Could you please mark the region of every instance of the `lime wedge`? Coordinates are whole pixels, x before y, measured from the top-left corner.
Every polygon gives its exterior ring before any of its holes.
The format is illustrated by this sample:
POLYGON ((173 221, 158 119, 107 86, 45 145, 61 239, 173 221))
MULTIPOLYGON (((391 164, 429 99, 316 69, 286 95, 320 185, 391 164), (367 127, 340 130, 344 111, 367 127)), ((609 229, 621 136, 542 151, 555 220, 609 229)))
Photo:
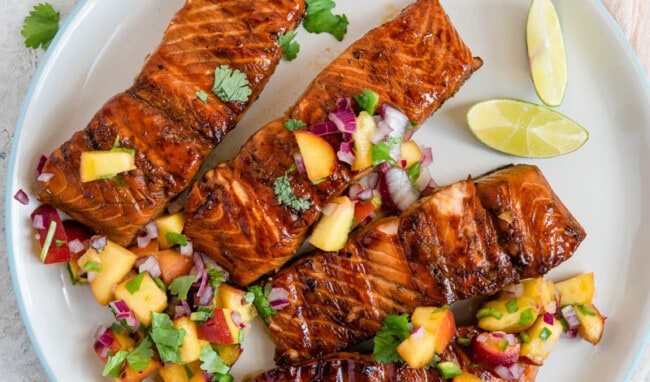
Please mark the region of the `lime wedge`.
POLYGON ((563 99, 567 82, 567 69, 565 52, 561 29, 558 17, 551 0, 532 0, 527 19, 526 31, 527 47, 532 79, 537 93, 541 101, 548 106, 559 106, 563 99))
POLYGON ((467 121, 471 130, 478 139, 488 146, 499 151, 516 156, 538 158, 548 158, 568 153, 576 150, 586 142, 589 136, 588 131, 574 121, 560 113, 543 106, 513 99, 491 99, 472 105, 467 114, 467 121))

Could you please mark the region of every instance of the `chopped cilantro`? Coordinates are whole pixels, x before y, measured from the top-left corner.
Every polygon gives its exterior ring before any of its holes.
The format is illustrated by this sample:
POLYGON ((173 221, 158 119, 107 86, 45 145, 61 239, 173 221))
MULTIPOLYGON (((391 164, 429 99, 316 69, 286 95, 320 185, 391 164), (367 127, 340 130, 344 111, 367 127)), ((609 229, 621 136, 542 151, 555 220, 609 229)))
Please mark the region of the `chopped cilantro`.
POLYGON ((166 292, 167 291, 167 287, 163 280, 159 277, 157 277, 153 279, 154 283, 162 290, 166 292))
POLYGON ((300 49, 300 45, 296 42, 292 40, 296 37, 296 33, 292 31, 286 33, 279 36, 279 43, 283 50, 283 54, 285 58, 289 61, 295 60, 300 49))
POLYGON ((200 359, 202 363, 199 367, 209 373, 216 374, 227 374, 230 370, 229 366, 225 364, 223 360, 215 350, 210 346, 205 346, 201 351, 200 359))
POLYGON ((380 329, 375 336, 374 341, 373 357, 375 361, 384 363, 397 362, 401 360, 401 358, 396 350, 397 346, 410 335, 411 331, 408 325, 408 315, 404 314, 400 315, 388 315, 384 320, 380 329))
POLYGON ((120 147, 119 144, 120 137, 118 134, 115 139, 114 143, 111 149, 109 150, 112 152, 124 152, 128 153, 132 155, 135 155, 135 149, 129 148, 120 147))
POLYGON ((183 342, 183 339, 186 333, 184 329, 177 329, 173 328, 173 322, 167 314, 162 313, 152 312, 151 334, 151 338, 155 344, 161 359, 164 362, 171 362, 180 363, 181 359, 179 353, 179 349, 183 342))
POLYGON ((253 302, 260 316, 266 324, 268 322, 268 317, 278 312, 272 308, 268 300, 268 297, 272 288, 270 284, 266 284, 263 288, 259 286, 255 285, 249 287, 248 292, 254 295, 253 302))
POLYGON ((290 131, 294 131, 299 130, 306 126, 306 123, 300 120, 294 119, 293 118, 288 120, 284 123, 285 128, 290 131))
POLYGON ((146 273, 147 272, 143 272, 141 273, 140 273, 132 279, 126 284, 126 289, 132 294, 136 293, 140 288, 143 279, 146 273))
POLYGON ((180 233, 169 231, 167 231, 165 235, 167 242, 173 245, 179 245, 184 246, 188 245, 188 241, 186 236, 180 233))
POLYGON ((303 23, 303 27, 309 32, 314 33, 320 33, 324 32, 332 34, 338 41, 341 41, 347 32, 347 27, 349 23, 346 15, 335 15, 330 11, 337 5, 331 0, 306 0, 307 8, 303 23))
POLYGON ((274 192, 279 202, 288 207, 290 207, 299 212, 307 210, 311 207, 311 201, 304 199, 299 198, 294 194, 287 176, 288 175, 284 175, 275 179, 273 187, 274 192))
POLYGON ((249 82, 245 74, 236 69, 234 70, 226 65, 222 65, 215 69, 214 78, 214 83, 211 91, 224 102, 238 101, 243 102, 248 101, 249 97, 252 93, 252 91, 249 86, 249 82))
POLYGON ((531 308, 529 308, 521 312, 519 322, 520 325, 526 325, 533 321, 535 318, 531 308))
POLYGON ((154 353, 151 347, 151 341, 145 337, 135 349, 130 352, 123 350, 118 351, 115 355, 110 354, 102 374, 104 376, 118 377, 125 360, 127 361, 131 369, 135 371, 142 371, 146 369, 154 355, 154 353))
POLYGON ((58 31, 59 26, 60 14, 50 3, 41 3, 34 6, 31 12, 24 20, 21 34, 25 39, 24 43, 26 47, 37 49, 40 45, 46 51, 58 31))
POLYGON ((390 137, 385 140, 373 145, 372 150, 372 161, 373 167, 381 163, 386 162, 394 166, 395 161, 391 155, 391 150, 397 145, 401 143, 402 139, 398 137, 390 137))
POLYGON ((189 318, 193 321, 198 322, 202 324, 203 323, 212 317, 214 313, 213 309, 206 307, 199 307, 196 311, 191 313, 189 318))
POLYGON ((197 98, 205 104, 207 104, 208 100, 208 95, 205 91, 201 90, 200 90, 195 93, 195 94, 197 98))
POLYGON ((196 277, 195 275, 189 275, 185 276, 181 276, 176 278, 170 283, 169 288, 170 293, 179 297, 177 298, 182 301, 187 299, 187 295, 191 286, 193 283, 196 277))
POLYGON ((379 101, 379 95, 375 92, 369 89, 365 88, 362 93, 358 95, 354 95, 355 100, 361 109, 367 112, 371 115, 374 115, 379 101))
POLYGON ((415 189, 417 189, 416 183, 420 176, 421 167, 421 163, 419 162, 413 165, 407 169, 407 173, 411 184, 412 184, 415 189))
POLYGON ((126 359, 128 352, 124 350, 120 350, 114 355, 110 352, 104 369, 102 373, 103 376, 107 376, 118 377, 123 364, 126 359))
POLYGON ((508 313, 513 313, 517 311, 518 309, 518 302, 517 298, 512 298, 506 302, 505 306, 508 313))
POLYGON ((483 309, 479 309, 476 315, 476 318, 479 319, 483 318, 492 317, 496 318, 497 320, 502 318, 503 314, 497 310, 493 308, 481 308, 483 309))

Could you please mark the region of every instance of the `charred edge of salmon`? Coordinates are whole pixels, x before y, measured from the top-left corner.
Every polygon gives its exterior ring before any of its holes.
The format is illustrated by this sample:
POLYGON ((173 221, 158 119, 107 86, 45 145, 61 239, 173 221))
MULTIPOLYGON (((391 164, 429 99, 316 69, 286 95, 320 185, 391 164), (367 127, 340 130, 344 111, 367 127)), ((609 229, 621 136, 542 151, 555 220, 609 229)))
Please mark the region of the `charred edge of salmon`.
POLYGON ((168 203, 187 187, 208 154, 235 125, 262 90, 282 55, 277 36, 295 28, 303 15, 306 4, 301 0, 256 1, 252 0, 213 2, 201 0, 187 2, 173 17, 158 48, 148 58, 132 87, 107 101, 91 120, 84 130, 78 132, 50 155, 43 172, 54 174, 51 180, 39 183, 38 200, 66 212, 73 218, 125 246, 131 243, 142 227, 164 212, 168 203), (82 183, 79 178, 80 152, 92 150, 110 150, 118 136, 120 147, 135 149, 136 170, 120 174, 116 178, 82 183), (216 67, 224 64, 247 74, 252 92, 248 101, 224 103, 210 92, 216 67), (208 96, 208 103, 201 102, 195 93, 203 88, 208 96))
MULTIPOLYGON (((323 382, 336 382, 389 381, 417 382, 422 381, 446 381, 434 367, 413 369, 404 363, 382 363, 374 361, 370 355, 355 353, 343 352, 328 355, 318 359, 304 362, 294 366, 279 367, 263 372, 253 378, 248 382, 297 382, 317 380, 323 382)), ((470 374, 484 381, 500 382, 505 380, 498 377, 491 371, 471 361, 468 348, 457 343, 458 338, 470 339, 481 332, 474 327, 459 327, 447 348, 440 354, 441 362, 448 361, 456 363, 464 373, 470 374)), ((520 365, 525 369, 519 382, 534 382, 539 367, 521 362, 520 365)))
POLYGON ((343 250, 338 253, 316 252, 297 261, 268 280, 272 285, 289 291, 289 305, 269 318, 269 329, 276 344, 276 362, 282 366, 341 350, 372 337, 387 314, 409 313, 418 306, 449 304, 460 299, 493 294, 508 284, 523 278, 541 275, 571 257, 585 236, 584 230, 561 202, 537 166, 518 165, 504 168, 473 181, 467 180, 441 188, 431 195, 421 199, 399 216, 380 219, 353 233, 343 250), (504 218, 504 208, 512 215, 504 218))
MULTIPOLYGON (((369 32, 350 46, 316 77, 287 115, 265 126, 252 136, 233 160, 210 171, 192 187, 185 206, 187 222, 186 231, 196 248, 210 256, 228 270, 232 281, 240 285, 248 285, 267 273, 277 270, 293 257, 304 241, 311 227, 319 218, 321 209, 328 201, 342 193, 355 176, 347 165, 340 164, 338 170, 324 182, 314 185, 305 176, 295 172, 287 174, 296 197, 312 201, 312 205, 307 211, 300 212, 279 204, 273 190, 273 180, 284 175, 294 162, 293 153, 299 151, 293 134, 282 126, 287 118, 300 119, 309 125, 326 120, 328 110, 335 108, 337 99, 350 97, 367 87, 378 93, 381 100, 399 106, 411 120, 421 123, 447 99, 452 96, 481 64, 481 59, 473 57, 437 0, 421 0, 410 5, 396 18, 369 32)), ((338 147, 338 137, 328 136, 334 147, 338 147)))

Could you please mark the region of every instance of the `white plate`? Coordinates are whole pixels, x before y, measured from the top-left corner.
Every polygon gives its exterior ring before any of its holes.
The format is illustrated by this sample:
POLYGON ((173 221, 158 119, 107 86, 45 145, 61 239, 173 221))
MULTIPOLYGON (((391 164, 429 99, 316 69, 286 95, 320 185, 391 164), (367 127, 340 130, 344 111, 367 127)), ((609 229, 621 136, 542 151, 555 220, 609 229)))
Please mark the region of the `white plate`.
MULTIPOLYGON (((538 102, 528 74, 524 28, 528 0, 447 0, 442 2, 466 42, 486 64, 417 134, 415 138, 432 146, 435 157, 433 172, 439 183, 452 182, 512 162, 535 163, 542 168, 557 193, 586 229, 589 235, 573 258, 550 274, 551 280, 586 271, 595 271, 598 293, 595 303, 608 316, 605 335, 601 343, 595 347, 581 340, 563 340, 539 373, 539 381, 615 381, 628 379, 648 338, 650 320, 649 271, 650 223, 650 87, 627 43, 603 6, 596 0, 557 1, 567 49, 569 80, 565 101, 558 109, 586 127, 592 136, 586 145, 573 154, 549 160, 524 160, 495 153, 476 141, 466 127, 463 117, 470 104, 488 97, 515 97, 538 102)), ((111 320, 109 311, 96 305, 88 288, 71 286, 64 266, 39 264, 28 217, 36 202, 24 207, 11 198, 18 188, 24 188, 34 195, 34 169, 41 153, 50 153, 76 130, 83 128, 106 99, 129 86, 148 52, 153 51, 172 15, 182 5, 182 0, 115 0, 109 1, 82 0, 41 63, 18 122, 10 164, 6 203, 9 256, 15 290, 29 335, 51 380, 87 381, 100 379, 102 364, 93 353, 91 340, 96 327, 111 320)), ((311 35, 301 30, 297 38, 303 47, 296 62, 282 62, 261 97, 236 130, 221 144, 217 160, 230 157, 252 132, 281 113, 292 104, 314 76, 331 59, 370 28, 394 16, 409 0, 338 1, 336 11, 348 14, 351 28, 343 44, 326 35, 311 35)), ((270 366, 273 347, 261 328, 245 341, 243 359, 233 368, 238 380, 245 374, 270 366)))

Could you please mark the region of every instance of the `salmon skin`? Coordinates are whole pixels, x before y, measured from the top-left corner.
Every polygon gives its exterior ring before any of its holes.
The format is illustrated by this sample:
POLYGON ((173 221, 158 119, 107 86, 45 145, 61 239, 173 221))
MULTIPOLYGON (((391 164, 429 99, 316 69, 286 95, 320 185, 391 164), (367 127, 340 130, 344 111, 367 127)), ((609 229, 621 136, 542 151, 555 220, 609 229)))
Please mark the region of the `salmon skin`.
POLYGON ((481 177, 474 182, 470 179, 441 188, 429 196, 422 198, 398 216, 380 219, 353 233, 341 252, 318 252, 300 259, 267 280, 275 288, 282 288, 289 292, 289 305, 268 318, 270 332, 276 344, 275 361, 280 365, 288 365, 345 349, 369 338, 377 332, 386 314, 411 313, 417 306, 441 306, 458 300, 493 294, 507 285, 524 278, 542 275, 571 257, 587 234, 555 194, 539 169, 530 165, 515 165, 503 168, 481 177))
MULTIPOLYGON (((441 382, 450 380, 442 377, 434 367, 413 369, 404 363, 380 363, 373 360, 371 356, 345 352, 332 354, 316 360, 310 360, 295 366, 284 366, 264 372, 249 380, 249 382, 298 382, 309 381, 332 382, 441 382)), ((458 344, 455 339, 460 338, 470 339, 480 332, 474 327, 459 327, 455 336, 447 347, 440 355, 441 362, 448 361, 456 363, 464 373, 473 375, 483 381, 490 382, 502 382, 506 381, 477 364, 472 363, 466 347, 458 344)), ((529 364, 522 363, 519 364, 524 368, 522 375, 517 381, 522 382, 534 382, 539 367, 529 364)))
MULTIPOLYGON (((397 106, 414 122, 420 124, 447 99, 452 96, 481 64, 480 59, 474 58, 456 31, 437 0, 419 0, 408 7, 395 19, 376 28, 351 45, 316 77, 287 115, 269 123, 252 136, 233 159, 207 172, 203 179, 192 186, 185 206, 186 216, 185 234, 192 240, 195 249, 207 254, 229 272, 231 281, 244 286, 279 268, 294 256, 320 215, 322 207, 346 189, 355 175, 345 163, 339 163, 335 173, 318 184, 312 184, 303 173, 286 171, 294 164, 294 153, 299 151, 294 135, 284 127, 284 122, 291 118, 303 121, 307 126, 326 121, 328 112, 336 108, 337 100, 359 94, 366 88, 376 91, 381 101, 397 106), (311 202, 311 207, 304 212, 279 204, 273 189, 274 180, 283 175, 288 176, 294 195, 311 202)), ((328 136, 333 146, 338 147, 340 137, 328 136)))
POLYGON ((188 186, 205 158, 235 125, 262 90, 283 54, 278 42, 278 36, 294 29, 303 15, 305 6, 303 0, 188 0, 171 21, 157 50, 149 56, 131 88, 113 97, 98 111, 84 130, 78 132, 50 155, 42 171, 53 175, 50 180, 40 182, 39 200, 64 211, 76 220, 96 230, 121 245, 130 245, 144 225, 163 213, 169 202, 188 186), (82 183, 79 174, 81 151, 110 150, 116 143, 121 148, 134 149, 136 169, 113 178, 82 183), (251 92, 248 101, 223 102, 211 92, 215 69, 223 65, 246 74, 251 92), (196 94, 203 89, 208 101, 203 103, 196 94))

